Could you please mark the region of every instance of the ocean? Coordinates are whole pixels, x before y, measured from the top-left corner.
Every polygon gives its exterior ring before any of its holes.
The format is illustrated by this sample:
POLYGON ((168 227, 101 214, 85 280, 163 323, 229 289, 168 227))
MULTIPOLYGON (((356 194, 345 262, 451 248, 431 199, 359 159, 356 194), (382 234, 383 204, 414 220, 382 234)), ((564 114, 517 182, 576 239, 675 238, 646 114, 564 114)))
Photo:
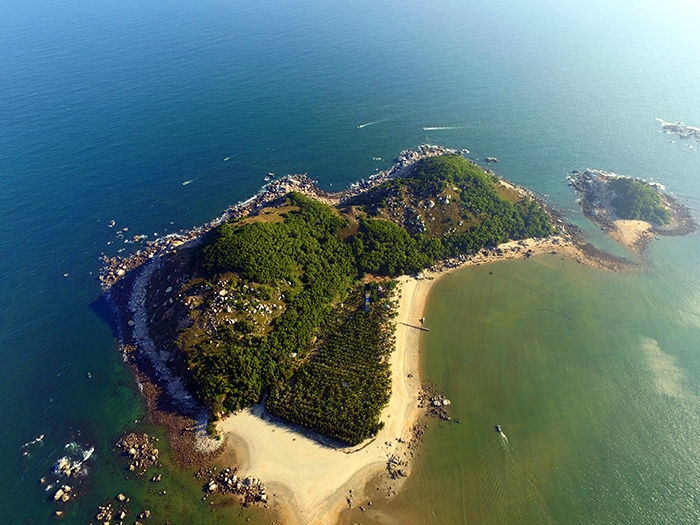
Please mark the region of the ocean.
MULTIPOLYGON (((544 195, 599 246, 620 253, 621 249, 581 216, 564 176, 574 169, 596 168, 660 181, 683 202, 700 211, 700 145, 661 133, 657 118, 700 126, 699 4, 685 0, 535 2, 450 0, 435 2, 220 1, 89 1, 9 0, 0 4, 0 278, 0 422, 3 474, 0 478, 0 513, 7 523, 49 523, 57 507, 39 479, 54 483, 50 467, 62 456, 84 461, 75 501, 66 506, 64 523, 89 523, 100 504, 128 493, 134 511, 149 507, 156 521, 180 523, 270 522, 269 515, 235 507, 213 508, 203 501, 196 479, 174 466, 162 439, 164 480, 158 487, 130 478, 113 447, 124 430, 162 434, 148 422, 136 382, 120 360, 107 306, 100 300, 99 254, 127 253, 139 247, 115 236, 118 229, 150 237, 201 224, 259 189, 266 174, 307 173, 325 189, 336 190, 388 166, 400 151, 426 142, 471 150, 471 158, 497 157, 496 173, 544 195)), ((697 416, 700 391, 698 235, 680 239, 663 238, 650 244, 644 272, 626 275, 607 274, 552 257, 520 262, 468 269, 437 283, 425 316, 436 327, 424 341, 423 373, 447 391, 460 425, 432 424, 406 491, 380 507, 386 518, 418 523, 694 523, 698 522, 697 416), (507 443, 492 430, 501 423, 507 443)))

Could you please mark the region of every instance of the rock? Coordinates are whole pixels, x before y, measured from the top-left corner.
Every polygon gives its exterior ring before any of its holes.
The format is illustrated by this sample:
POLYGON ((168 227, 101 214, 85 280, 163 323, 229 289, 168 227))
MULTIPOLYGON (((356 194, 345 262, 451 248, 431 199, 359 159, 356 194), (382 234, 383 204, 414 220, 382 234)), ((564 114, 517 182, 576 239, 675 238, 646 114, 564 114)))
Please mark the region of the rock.
POLYGON ((143 519, 147 519, 150 518, 151 514, 150 510, 146 509, 139 515, 139 518, 143 519))
POLYGON ((58 517, 62 517, 64 513, 64 512, 60 510, 56 510, 58 511, 55 511, 54 516, 58 517))
POLYGON ((67 493, 71 491, 72 489, 69 485, 65 485, 62 487, 63 491, 67 493))
POLYGON ((132 320, 130 320, 127 322, 128 326, 132 327, 135 326, 135 322, 132 320))
POLYGON ((123 502, 127 499, 126 498, 122 493, 119 493, 116 497, 117 500, 121 502, 123 502))
POLYGON ((165 292, 166 294, 172 292, 173 288, 172 286, 168 286, 170 287, 166 288, 165 292))
POLYGON ((451 404, 451 401, 448 399, 444 399, 442 403, 443 403, 444 406, 447 406, 451 404))
POLYGON ((64 493, 63 489, 59 488, 56 492, 53 497, 54 501, 59 501, 64 494, 64 493))
POLYGON ((61 496, 61 502, 65 503, 69 501, 70 499, 70 495, 65 493, 61 496))
POLYGON ((127 272, 123 269, 119 269, 117 272, 117 274, 119 277, 123 277, 126 273, 127 272))

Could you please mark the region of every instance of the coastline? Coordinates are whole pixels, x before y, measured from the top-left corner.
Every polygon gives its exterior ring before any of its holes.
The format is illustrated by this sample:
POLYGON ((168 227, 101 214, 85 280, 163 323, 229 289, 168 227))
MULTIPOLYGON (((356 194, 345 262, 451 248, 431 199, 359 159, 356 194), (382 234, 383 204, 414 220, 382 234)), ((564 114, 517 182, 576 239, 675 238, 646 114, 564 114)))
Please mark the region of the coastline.
POLYGON ((407 150, 402 152, 391 167, 353 184, 344 192, 330 193, 320 190, 314 181, 305 175, 290 175, 264 185, 256 195, 228 208, 217 218, 203 225, 146 242, 135 252, 127 256, 101 257, 103 264, 99 277, 105 300, 114 313, 115 321, 114 329, 120 345, 123 361, 132 370, 153 422, 164 427, 178 464, 203 467, 225 454, 226 450, 222 442, 209 438, 206 432, 207 423, 202 408, 189 396, 180 380, 172 374, 150 336, 144 300, 154 270, 161 265, 165 258, 183 249, 195 247, 202 241, 206 233, 225 222, 251 214, 293 190, 328 204, 336 205, 364 193, 390 179, 401 176, 422 158, 447 154, 458 154, 462 151, 436 146, 422 145, 416 150, 407 150))
MULTIPOLYGON (((323 193, 307 176, 289 176, 267 185, 255 196, 226 210, 222 216, 200 227, 151 242, 130 257, 106 259, 101 278, 105 294, 115 309, 125 361, 131 365, 142 388, 153 421, 166 427, 171 443, 182 463, 204 464, 220 456, 234 456, 242 475, 260 478, 272 496, 270 503, 284 518, 284 523, 335 523, 342 508, 360 506, 376 495, 363 494, 366 483, 379 475, 387 496, 398 491, 410 472, 422 410, 418 400, 422 385, 420 374, 420 322, 430 291, 439 278, 458 268, 547 254, 557 254, 601 269, 617 271, 635 267, 635 263, 609 255, 586 243, 574 226, 565 223, 559 214, 540 201, 556 221, 559 234, 547 238, 513 241, 469 255, 443 261, 415 277, 400 276, 396 293, 400 295, 395 333, 396 347, 391 357, 392 395, 380 418, 386 424, 375 438, 356 447, 347 447, 275 418, 264 412, 264 402, 233 415, 216 425, 225 438, 221 443, 205 437, 206 421, 201 410, 189 396, 178 378, 172 375, 150 337, 144 299, 151 275, 167 255, 184 248, 196 246, 207 232, 225 221, 251 214, 291 191, 298 191, 327 204, 338 204, 363 193, 391 178, 400 176, 418 160, 427 156, 459 152, 435 146, 421 146, 420 151, 405 151, 391 168, 336 194, 323 193), (398 476, 388 467, 401 465, 402 474, 398 476)), ((536 198, 531 192, 501 180, 504 186, 536 198)))

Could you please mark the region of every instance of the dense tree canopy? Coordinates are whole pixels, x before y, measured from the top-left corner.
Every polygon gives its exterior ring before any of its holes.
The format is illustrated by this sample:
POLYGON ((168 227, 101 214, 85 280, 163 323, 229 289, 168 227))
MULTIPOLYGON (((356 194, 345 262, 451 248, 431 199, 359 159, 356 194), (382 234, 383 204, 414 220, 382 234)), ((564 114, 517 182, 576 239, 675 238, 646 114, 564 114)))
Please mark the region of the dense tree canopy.
POLYGON ((619 178, 609 181, 611 189, 615 192, 616 196, 611 203, 619 217, 623 219, 648 221, 661 225, 669 224, 671 215, 658 193, 641 181, 628 178, 619 178))
POLYGON ((470 252, 511 239, 549 235, 552 230, 548 215, 534 200, 518 195, 506 198, 496 178, 459 156, 447 156, 421 160, 409 176, 388 182, 364 196, 356 214, 346 214, 297 193, 286 195, 280 221, 249 220, 225 224, 211 232, 199 254, 213 305, 220 310, 242 308, 249 312, 271 311, 267 326, 256 326, 255 317, 237 319, 219 327, 210 319, 205 335, 187 351, 186 362, 192 389, 215 412, 231 412, 259 401, 267 391, 267 407, 273 414, 351 444, 357 444, 380 429, 379 413, 389 400, 390 380, 388 359, 393 346, 391 281, 362 285, 359 278, 368 274, 391 277, 417 272, 442 258, 470 252), (384 212, 390 208, 398 211, 392 215, 384 212))

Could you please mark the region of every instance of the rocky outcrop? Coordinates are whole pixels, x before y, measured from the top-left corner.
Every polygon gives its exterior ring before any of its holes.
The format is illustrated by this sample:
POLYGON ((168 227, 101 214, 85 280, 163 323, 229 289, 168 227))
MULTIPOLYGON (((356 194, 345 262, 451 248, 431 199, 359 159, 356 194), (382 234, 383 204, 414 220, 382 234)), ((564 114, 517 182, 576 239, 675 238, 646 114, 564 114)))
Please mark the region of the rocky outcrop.
POLYGON ((237 468, 225 468, 218 472, 211 469, 205 472, 198 473, 198 478, 206 480, 203 486, 203 491, 207 494, 202 498, 206 500, 208 496, 214 494, 230 494, 240 496, 244 507, 256 503, 266 504, 269 498, 264 484, 258 479, 252 476, 244 477, 239 477, 237 468))
POLYGON ((433 385, 425 382, 422 386, 418 399, 420 408, 424 409, 426 413, 429 417, 435 417, 443 420, 450 421, 453 419, 448 415, 447 407, 452 403, 433 385))
POLYGON ((662 131, 668 134, 675 134, 682 139, 690 139, 695 141, 700 146, 700 128, 687 125, 682 122, 678 121, 674 123, 666 122, 659 118, 655 119, 662 125, 662 131))
MULTIPOLYGON (((129 461, 129 471, 134 472, 138 475, 144 475, 147 469, 157 464, 159 460, 159 451, 153 444, 155 438, 151 438, 146 434, 140 434, 130 433, 120 439, 116 446, 122 450, 122 455, 127 457, 129 461)), ((121 501, 125 500, 124 494, 119 494, 116 500, 121 501)))

